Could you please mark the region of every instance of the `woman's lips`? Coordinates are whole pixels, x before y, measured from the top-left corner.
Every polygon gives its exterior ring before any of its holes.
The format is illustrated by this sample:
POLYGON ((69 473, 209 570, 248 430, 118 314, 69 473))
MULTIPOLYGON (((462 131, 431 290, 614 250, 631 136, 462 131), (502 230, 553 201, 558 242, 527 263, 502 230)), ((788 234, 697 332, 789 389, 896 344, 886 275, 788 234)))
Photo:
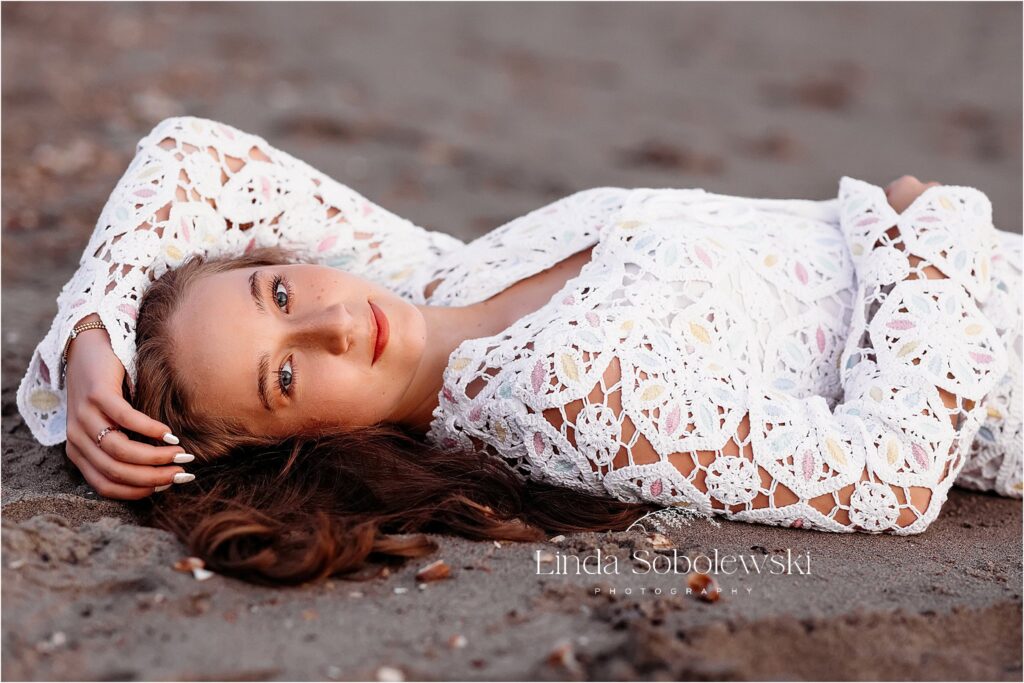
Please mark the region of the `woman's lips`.
POLYGON ((389 322, 387 317, 381 309, 372 302, 368 302, 372 313, 375 325, 375 341, 373 358, 371 364, 375 363, 382 354, 387 344, 389 337, 389 322))

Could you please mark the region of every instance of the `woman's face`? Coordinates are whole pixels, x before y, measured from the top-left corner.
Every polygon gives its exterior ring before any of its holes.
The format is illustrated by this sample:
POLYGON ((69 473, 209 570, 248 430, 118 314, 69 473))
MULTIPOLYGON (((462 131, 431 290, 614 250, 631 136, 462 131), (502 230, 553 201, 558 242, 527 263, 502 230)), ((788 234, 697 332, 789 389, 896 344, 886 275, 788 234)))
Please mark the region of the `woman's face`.
POLYGON ((190 285, 171 322, 173 350, 176 367, 199 414, 229 418, 257 435, 285 437, 326 427, 368 425, 389 421, 394 415, 423 355, 427 327, 418 307, 375 283, 330 267, 301 264, 238 269, 204 276, 190 285), (380 356, 373 362, 377 330, 370 301, 388 318, 388 340, 380 356))

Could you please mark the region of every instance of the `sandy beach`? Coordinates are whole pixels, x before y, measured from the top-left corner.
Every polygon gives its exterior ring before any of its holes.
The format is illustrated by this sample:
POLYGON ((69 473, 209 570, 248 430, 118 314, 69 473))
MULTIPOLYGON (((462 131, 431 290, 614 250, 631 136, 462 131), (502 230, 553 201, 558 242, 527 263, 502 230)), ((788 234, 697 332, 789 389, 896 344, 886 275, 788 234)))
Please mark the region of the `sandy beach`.
POLYGON ((686 592, 686 574, 643 572, 643 559, 674 552, 642 531, 575 535, 539 544, 496 544, 438 536, 439 552, 367 583, 338 580, 290 590, 258 587, 217 575, 201 580, 172 566, 187 554, 173 536, 142 525, 130 506, 97 498, 58 448, 39 447, 16 410, 15 392, 33 349, 49 328, 60 288, 71 276, 107 196, 131 160, 136 142, 165 116, 192 115, 216 119, 261 136, 417 224, 469 240, 539 206, 589 186, 698 187, 727 195, 834 198, 842 174, 881 184, 904 174, 982 189, 992 200, 997 228, 1022 231, 1021 5, 1011 3, 671 4, 116 4, 4 3, 2 37, 2 673, 4 680, 684 680, 817 679, 1020 680, 1022 675, 1022 502, 954 488, 937 522, 918 537, 841 535, 702 519, 664 531, 677 556, 797 557, 801 572, 720 575, 721 599, 710 603, 686 592), (559 559, 598 552, 617 572, 556 574, 559 559), (452 567, 451 579, 417 582, 416 571, 439 558, 452 567))

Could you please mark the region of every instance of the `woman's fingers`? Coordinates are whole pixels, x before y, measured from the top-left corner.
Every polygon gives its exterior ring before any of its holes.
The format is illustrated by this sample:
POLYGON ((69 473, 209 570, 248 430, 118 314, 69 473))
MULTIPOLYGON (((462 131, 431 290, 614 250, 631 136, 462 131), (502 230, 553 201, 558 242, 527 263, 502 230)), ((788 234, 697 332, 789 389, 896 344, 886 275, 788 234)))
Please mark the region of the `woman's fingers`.
POLYGON ((127 486, 110 480, 101 473, 97 468, 93 466, 77 447, 69 443, 66 450, 69 458, 82 474, 88 484, 100 495, 106 498, 125 500, 136 500, 146 497, 154 492, 154 487, 127 486))
POLYGON ((123 397, 113 394, 106 394, 97 401, 99 408, 119 426, 145 436, 171 444, 177 444, 178 440, 166 425, 133 408, 123 397))
POLYGON ((165 466, 139 465, 122 462, 112 457, 93 441, 80 434, 74 434, 69 431, 69 437, 75 438, 77 448, 87 462, 106 479, 116 484, 133 487, 154 487, 174 483, 176 475, 184 474, 184 470, 177 466, 165 466))
POLYGON ((175 464, 184 464, 194 461, 194 456, 184 453, 181 447, 175 446, 154 446, 133 440, 121 431, 111 431, 102 440, 101 447, 104 451, 121 462, 139 465, 156 466, 175 464))

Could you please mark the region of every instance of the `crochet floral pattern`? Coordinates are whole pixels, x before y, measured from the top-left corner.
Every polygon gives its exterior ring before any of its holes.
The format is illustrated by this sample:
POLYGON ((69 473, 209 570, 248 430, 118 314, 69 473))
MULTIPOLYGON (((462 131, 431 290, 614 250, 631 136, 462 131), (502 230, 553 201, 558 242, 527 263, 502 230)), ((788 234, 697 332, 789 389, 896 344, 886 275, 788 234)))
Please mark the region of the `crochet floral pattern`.
POLYGON ((594 246, 591 262, 544 306, 497 336, 468 340, 451 355, 428 438, 443 447, 474 446, 502 459, 520 475, 628 500, 648 500, 690 512, 809 528, 914 533, 934 519, 951 483, 1021 496, 1021 237, 992 230, 988 199, 971 188, 931 188, 898 217, 878 187, 843 177, 838 198, 825 201, 752 199, 712 194, 699 189, 595 188, 575 193, 502 225, 468 244, 402 219, 255 136, 215 121, 184 117, 165 120, 139 143, 135 157, 104 208, 78 270, 59 296, 59 315, 35 353, 18 393, 19 409, 38 440, 52 445, 65 439, 65 396, 58 362, 72 325, 97 312, 110 330, 115 353, 133 376, 135 310, 148 282, 193 254, 234 255, 256 246, 280 245, 297 251, 301 258, 342 268, 382 284, 416 304, 465 305, 482 301, 580 251, 594 246), (908 253, 941 267, 949 280, 913 280, 908 253), (912 511, 913 524, 898 523, 914 487, 933 492, 927 509, 912 511), (956 427, 936 387, 958 397, 956 427), (835 501, 827 515, 808 503, 825 496, 835 501), (899 240, 885 235, 897 225, 899 240))
MULTIPOLYGON (((991 259, 1003 237, 993 228, 988 198, 973 188, 946 186, 928 189, 901 215, 891 209, 881 188, 844 176, 832 220, 776 202, 727 197, 694 190, 635 190, 608 222, 589 263, 541 308, 498 335, 465 341, 453 353, 428 437, 441 445, 482 449, 504 459, 520 475, 628 501, 647 501, 740 520, 835 531, 918 533, 933 521, 971 451, 973 438, 991 410, 985 396, 1012 379, 1003 334, 979 307, 1001 278, 1019 283, 1019 261, 1010 269, 991 259), (924 277, 928 265, 936 265, 948 278, 924 277), (912 493, 924 489, 927 502, 916 508, 912 493), (956 407, 945 406, 939 389, 954 395, 956 407)), ((995 319, 1020 335, 1019 305, 1003 301, 995 319)), ((1020 480, 1020 456, 1004 448, 997 457, 1020 480)))

